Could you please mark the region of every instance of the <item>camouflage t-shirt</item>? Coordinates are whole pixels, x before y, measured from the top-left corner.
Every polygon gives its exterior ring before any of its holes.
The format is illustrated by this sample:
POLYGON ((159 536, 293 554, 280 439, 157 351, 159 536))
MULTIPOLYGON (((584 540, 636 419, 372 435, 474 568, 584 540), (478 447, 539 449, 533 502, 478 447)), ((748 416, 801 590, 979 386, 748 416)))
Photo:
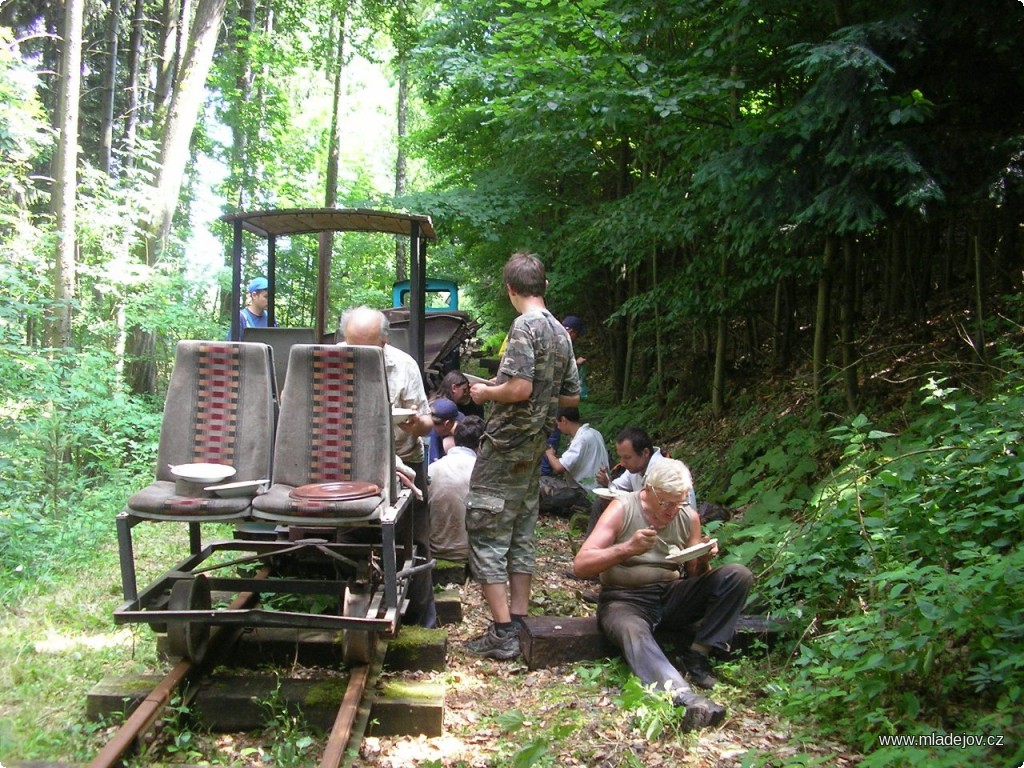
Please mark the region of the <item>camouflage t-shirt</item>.
POLYGON ((506 349, 500 363, 496 379, 499 384, 516 377, 533 381, 533 388, 529 399, 516 403, 493 403, 487 423, 484 439, 489 441, 509 459, 532 459, 540 437, 546 438, 554 428, 559 397, 580 394, 580 384, 571 341, 562 324, 548 310, 532 310, 516 318, 509 332, 506 349))

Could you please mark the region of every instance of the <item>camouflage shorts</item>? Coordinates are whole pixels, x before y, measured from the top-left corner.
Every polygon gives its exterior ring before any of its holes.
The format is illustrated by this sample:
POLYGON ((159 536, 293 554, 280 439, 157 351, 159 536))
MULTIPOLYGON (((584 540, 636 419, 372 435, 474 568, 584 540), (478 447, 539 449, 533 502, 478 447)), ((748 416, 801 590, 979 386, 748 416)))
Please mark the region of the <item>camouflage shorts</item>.
POLYGON ((541 439, 536 458, 510 462, 485 442, 482 446, 474 469, 466 505, 466 526, 469 536, 471 568, 474 580, 480 583, 504 583, 510 573, 533 573, 535 564, 535 548, 534 531, 539 511, 539 457, 545 443, 541 439))

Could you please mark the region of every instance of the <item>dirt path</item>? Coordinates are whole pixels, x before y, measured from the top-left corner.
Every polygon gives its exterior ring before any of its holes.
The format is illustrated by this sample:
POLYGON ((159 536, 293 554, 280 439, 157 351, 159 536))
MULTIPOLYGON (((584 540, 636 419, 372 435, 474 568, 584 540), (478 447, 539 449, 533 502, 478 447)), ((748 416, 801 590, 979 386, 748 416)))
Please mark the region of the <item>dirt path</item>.
MULTIPOLYGON (((652 727, 653 715, 616 704, 623 691, 607 663, 578 668, 567 666, 531 671, 520 661, 504 662, 477 659, 464 653, 462 644, 485 629, 489 618, 476 585, 462 586, 464 623, 449 626, 448 670, 424 677, 446 682, 445 734, 438 737, 366 738, 356 765, 389 768, 428 766, 432 768, 479 768, 498 765, 537 766, 708 766, 777 765, 801 753, 816 765, 854 766, 858 758, 838 745, 800 743, 786 724, 757 706, 764 694, 721 684, 714 693, 730 712, 721 728, 680 736, 664 729, 657 738, 645 739, 644 728, 652 727)), ((543 517, 539 526, 539 564, 530 614, 591 616, 596 607, 577 596, 587 585, 568 577, 574 545, 565 520, 543 517)))

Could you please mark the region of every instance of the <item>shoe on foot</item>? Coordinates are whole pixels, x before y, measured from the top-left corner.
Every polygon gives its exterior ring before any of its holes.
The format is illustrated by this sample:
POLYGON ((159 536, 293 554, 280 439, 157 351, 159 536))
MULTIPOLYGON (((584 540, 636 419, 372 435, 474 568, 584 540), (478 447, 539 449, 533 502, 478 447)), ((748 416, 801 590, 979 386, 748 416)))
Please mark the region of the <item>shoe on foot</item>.
POLYGON ((707 698, 691 691, 677 691, 673 697, 673 703, 677 706, 685 707, 685 714, 683 720, 683 730, 687 732, 719 725, 725 718, 726 710, 722 705, 707 698))
POLYGON ((686 669, 690 682, 697 687, 706 690, 712 689, 717 682, 712 670, 708 656, 693 649, 686 649, 681 655, 681 660, 686 669))
POLYGON ((517 657, 520 653, 520 646, 518 633, 514 628, 505 632, 499 632, 492 622, 484 634, 478 638, 466 642, 465 647, 467 652, 472 655, 501 660, 508 660, 517 657))

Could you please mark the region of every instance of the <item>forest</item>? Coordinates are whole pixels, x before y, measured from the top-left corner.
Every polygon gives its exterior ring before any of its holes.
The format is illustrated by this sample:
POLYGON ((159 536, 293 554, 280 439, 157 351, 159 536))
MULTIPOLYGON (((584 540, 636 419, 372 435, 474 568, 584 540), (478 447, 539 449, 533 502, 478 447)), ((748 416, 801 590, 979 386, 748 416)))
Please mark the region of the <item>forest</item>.
MULTIPOLYGON (((539 253, 548 268, 548 307, 585 320, 591 411, 607 439, 626 424, 641 423, 693 466, 703 498, 744 513, 718 530, 732 544, 727 555, 757 566, 757 606, 797 628, 773 707, 866 754, 864 765, 1018 765, 1024 758, 1023 458, 1024 224, 1024 4, 1010 0, 796 0, 436 0, 3 0, 0 9, 0 604, 11 614, 87 562, 65 548, 81 540, 113 540, 109 524, 130 489, 152 474, 165 389, 177 340, 225 337, 231 314, 230 230, 217 218, 241 211, 299 207, 381 208, 430 215, 437 234, 427 273, 459 281, 467 309, 480 320, 483 352, 495 352, 513 315, 500 283, 501 264, 516 249, 539 253), (878 733, 1001 733, 1003 747, 909 753, 878 746, 878 733)), ((408 277, 408 255, 394 242, 350 233, 334 242, 331 319, 352 305, 388 306, 393 282, 408 277)), ((316 243, 296 238, 279 246, 275 311, 281 326, 313 325, 316 243)), ((266 254, 253 244, 244 254, 243 281, 266 271, 266 254)), ((0 728, 0 760, 19 741, 18 727, 0 728)), ((14 630, 0 622, 6 658, 15 658, 14 630)))

